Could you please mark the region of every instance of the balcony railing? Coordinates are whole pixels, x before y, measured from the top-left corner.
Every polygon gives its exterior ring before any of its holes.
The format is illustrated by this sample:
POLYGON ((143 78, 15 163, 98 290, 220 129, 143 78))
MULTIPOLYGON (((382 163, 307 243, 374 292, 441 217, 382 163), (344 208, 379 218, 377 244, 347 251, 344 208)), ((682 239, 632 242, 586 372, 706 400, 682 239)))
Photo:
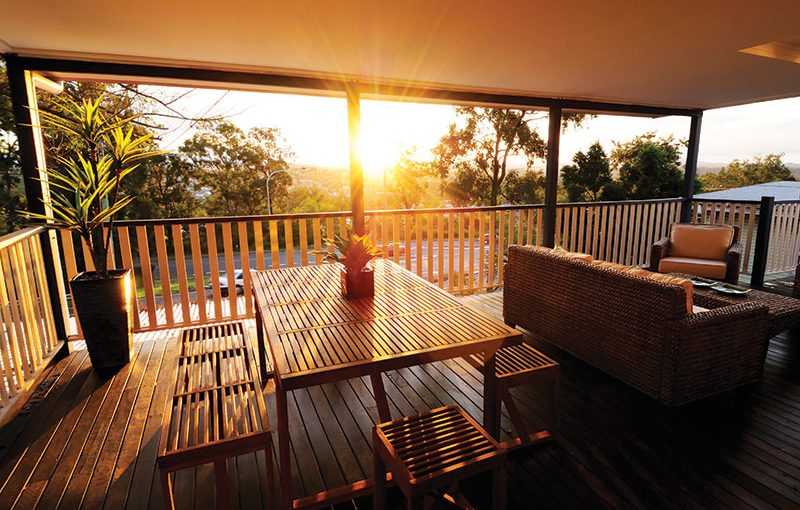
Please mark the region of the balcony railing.
POLYGON ((38 384, 42 369, 56 353, 61 345, 56 333, 56 321, 64 319, 54 316, 51 298, 60 299, 50 295, 45 274, 45 265, 53 262, 44 260, 40 236, 45 231, 44 227, 31 227, 0 238, 0 322, 2 326, 2 344, 0 348, 0 425, 14 414, 25 400, 24 396, 38 384))
MULTIPOLYGON (((120 221, 115 226, 112 266, 134 268, 137 290, 135 327, 138 332, 253 316, 249 270, 322 264, 322 256, 313 252, 324 249, 324 237, 345 232, 351 223, 349 212, 281 215, 120 221), (242 271, 237 293, 232 282, 227 290, 220 278, 242 271)), ((502 287, 504 255, 509 244, 542 244, 544 207, 540 205, 373 211, 366 212, 366 229, 387 257, 454 294, 502 287)), ((679 220, 683 201, 679 199, 561 204, 556 209, 555 243, 569 250, 589 253, 598 259, 631 265, 646 265, 652 243, 668 234, 670 224, 679 220)), ((742 271, 746 274, 752 268, 759 210, 759 202, 695 202, 693 206, 693 222, 739 225, 743 246, 742 271)), ((785 271, 795 266, 800 246, 800 202, 775 204, 767 273, 785 271)), ((66 278, 93 267, 86 248, 71 233, 59 233, 66 278)), ((79 324, 73 332, 80 335, 79 324)))
MULTIPOLYGON (((348 212, 310 214, 123 221, 115 225, 112 266, 134 268, 138 297, 136 301, 135 327, 138 332, 253 316, 248 270, 320 264, 323 257, 312 252, 324 249, 324 237, 345 232, 351 219, 348 212), (241 297, 221 283, 220 278, 242 271, 239 286, 241 297)), ((372 211, 366 213, 366 227, 374 242, 383 248, 384 255, 443 288, 454 293, 468 293, 502 286, 504 256, 510 244, 542 245, 543 205, 512 206, 372 211)), ((679 219, 681 203, 679 199, 610 203, 562 204, 556 210, 556 243, 569 250, 590 252, 597 258, 628 264, 644 264, 648 260, 650 245, 667 232, 670 224, 679 219)), ((80 271, 93 269, 87 250, 72 234, 63 230, 60 234, 66 277, 70 278, 80 271)))

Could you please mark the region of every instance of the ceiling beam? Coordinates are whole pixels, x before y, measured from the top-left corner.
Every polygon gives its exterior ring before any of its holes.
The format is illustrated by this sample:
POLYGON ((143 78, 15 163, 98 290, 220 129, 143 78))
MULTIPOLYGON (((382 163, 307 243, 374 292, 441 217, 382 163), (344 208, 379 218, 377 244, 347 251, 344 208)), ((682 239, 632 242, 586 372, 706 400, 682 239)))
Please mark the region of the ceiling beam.
POLYGON ((407 86, 375 83, 358 80, 312 77, 277 73, 207 69, 196 67, 169 66, 16 56, 17 61, 22 68, 47 73, 63 73, 72 75, 103 76, 168 79, 185 84, 190 81, 225 84, 241 84, 266 88, 301 89, 344 94, 355 85, 362 96, 391 99, 417 99, 430 101, 545 109, 554 108, 591 113, 610 113, 658 117, 671 115, 695 117, 702 114, 702 110, 698 109, 615 103, 563 98, 553 98, 510 94, 477 92, 449 89, 437 86, 407 86))

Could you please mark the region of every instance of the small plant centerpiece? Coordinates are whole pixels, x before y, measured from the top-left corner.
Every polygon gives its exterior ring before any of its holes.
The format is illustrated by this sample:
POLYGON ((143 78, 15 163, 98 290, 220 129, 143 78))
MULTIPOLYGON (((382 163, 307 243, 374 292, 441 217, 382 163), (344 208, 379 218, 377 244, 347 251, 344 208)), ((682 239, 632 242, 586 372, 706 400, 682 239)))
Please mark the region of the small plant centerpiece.
POLYGON ((343 295, 349 299, 365 298, 374 296, 374 269, 370 263, 374 258, 382 256, 381 250, 372 243, 367 235, 360 236, 348 231, 347 237, 336 236, 332 239, 326 237, 325 241, 329 247, 328 251, 317 252, 324 255, 324 260, 329 263, 337 262, 342 265, 340 272, 342 291, 343 295))
POLYGON ((66 148, 54 156, 46 172, 50 193, 44 198, 45 214, 25 213, 28 218, 47 222, 49 227, 64 229, 77 234, 88 249, 94 269, 77 274, 70 282, 72 302, 78 317, 92 364, 97 369, 119 367, 129 362, 133 352, 133 269, 108 269, 114 217, 134 199, 120 190, 120 182, 138 167, 143 160, 160 153, 153 149, 152 135, 136 133, 132 123, 137 116, 122 118, 106 115, 102 110, 102 96, 94 100, 84 100, 79 103, 69 98, 60 98, 54 111, 38 111, 44 129, 64 140, 66 148))

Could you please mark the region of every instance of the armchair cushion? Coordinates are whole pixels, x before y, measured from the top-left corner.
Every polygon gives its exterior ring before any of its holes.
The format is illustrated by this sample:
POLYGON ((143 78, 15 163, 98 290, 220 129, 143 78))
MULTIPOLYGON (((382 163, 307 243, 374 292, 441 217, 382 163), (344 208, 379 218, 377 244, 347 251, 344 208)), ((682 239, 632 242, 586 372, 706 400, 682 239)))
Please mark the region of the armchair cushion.
POLYGON ((717 260, 671 256, 661 258, 658 268, 659 272, 668 273, 682 273, 722 280, 726 278, 727 265, 725 260, 717 260))
MULTIPOLYGON (((669 250, 667 255, 671 257, 702 259, 725 261, 729 250, 734 241, 735 230, 732 226, 718 225, 673 224, 671 232, 669 250)), ((725 276, 724 270, 720 278, 725 276)))

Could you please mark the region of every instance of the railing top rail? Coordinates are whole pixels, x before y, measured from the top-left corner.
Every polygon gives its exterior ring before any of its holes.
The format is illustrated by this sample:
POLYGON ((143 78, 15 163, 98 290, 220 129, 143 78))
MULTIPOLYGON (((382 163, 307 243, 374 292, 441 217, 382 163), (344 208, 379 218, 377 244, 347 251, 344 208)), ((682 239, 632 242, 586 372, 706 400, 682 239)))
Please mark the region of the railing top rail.
POLYGON ((351 211, 339 211, 335 212, 326 212, 283 214, 261 215, 223 216, 181 218, 169 218, 118 220, 113 221, 115 225, 128 227, 135 226, 174 224, 194 224, 257 221, 282 220, 291 219, 335 218, 352 215, 351 211))
POLYGON ((606 206, 615 205, 640 204, 647 203, 659 203, 682 202, 684 199, 680 197, 675 197, 671 198, 647 199, 633 200, 611 201, 576 202, 562 202, 555 204, 558 206, 599 206, 608 205, 606 206))
POLYGON ((365 215, 370 216, 401 214, 423 214, 436 213, 441 214, 471 212, 486 212, 497 211, 518 210, 537 209, 544 208, 544 204, 520 204, 516 205, 482 206, 453 207, 441 208, 426 208, 408 209, 386 210, 379 210, 365 211, 365 215))
MULTIPOLYGON (((225 216, 181 218, 138 219, 124 220, 116 220, 114 225, 130 227, 153 225, 188 224, 221 223, 228 222, 286 220, 324 218, 336 218, 353 215, 351 211, 336 211, 332 212, 297 213, 287 214, 259 215, 225 216)), ((503 211, 516 210, 543 209, 545 204, 527 204, 509 205, 479 206, 382 210, 369 210, 364 212, 366 216, 438 214, 503 211)), ((560 203, 556 206, 587 206, 628 204, 670 202, 677 202, 683 200, 680 198, 668 198, 664 199, 634 200, 607 202, 586 202, 560 203)))
MULTIPOLYGON (((226 216, 179 218, 144 219, 117 220, 113 223, 118 226, 136 226, 178 224, 193 224, 256 221, 285 220, 323 218, 336 218, 353 215, 351 211, 336 211, 334 212, 296 213, 288 214, 258 215, 226 216)), ((526 204, 522 205, 483 206, 469 207, 439 208, 398 209, 394 210, 375 210, 365 211, 365 215, 370 216, 401 214, 455 213, 465 212, 513 210, 543 208, 544 204, 526 204)))
POLYGON ((42 225, 43 226, 32 226, 7 234, 4 236, 0 237, 0 250, 5 249, 25 239, 39 234, 40 233, 45 231, 46 227, 42 225))

